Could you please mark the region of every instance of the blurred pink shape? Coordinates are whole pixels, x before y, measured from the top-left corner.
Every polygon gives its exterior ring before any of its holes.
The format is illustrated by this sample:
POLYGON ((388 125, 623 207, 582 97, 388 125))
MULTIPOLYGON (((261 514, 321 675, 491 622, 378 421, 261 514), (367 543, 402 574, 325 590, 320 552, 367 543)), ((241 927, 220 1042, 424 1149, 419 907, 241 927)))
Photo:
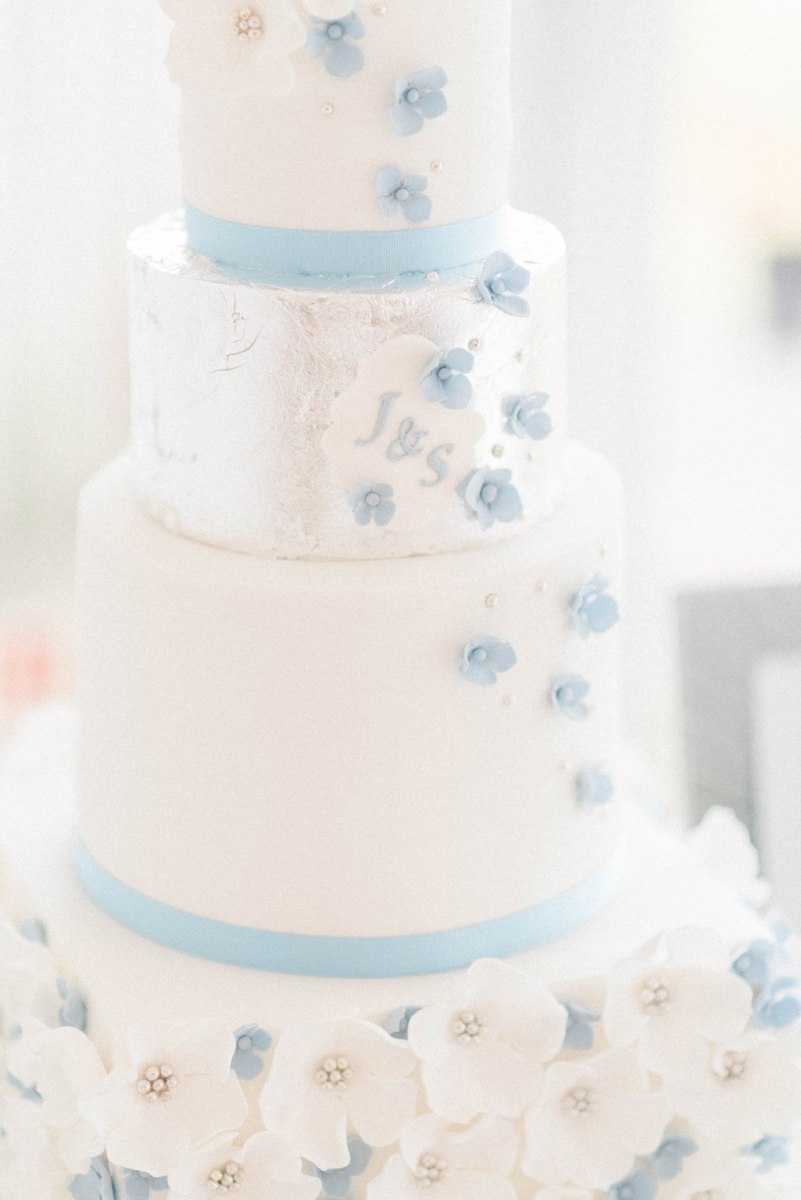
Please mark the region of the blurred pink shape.
POLYGON ((0 675, 3 700, 10 709, 18 709, 45 699, 54 694, 58 657, 52 638, 45 628, 36 628, 16 632, 7 639, 3 648, 0 675))

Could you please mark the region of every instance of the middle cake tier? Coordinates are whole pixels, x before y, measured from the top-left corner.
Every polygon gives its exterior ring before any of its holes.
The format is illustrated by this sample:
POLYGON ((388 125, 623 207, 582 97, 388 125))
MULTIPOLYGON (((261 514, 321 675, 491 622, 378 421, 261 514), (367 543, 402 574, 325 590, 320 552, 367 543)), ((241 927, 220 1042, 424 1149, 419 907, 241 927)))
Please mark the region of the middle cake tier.
POLYGON ((538 521, 558 502, 552 466, 565 435, 564 356, 565 325, 564 244, 555 228, 531 216, 510 214, 505 245, 479 269, 421 280, 420 286, 347 287, 321 290, 321 282, 297 277, 281 285, 224 277, 219 267, 188 251, 180 216, 166 217, 136 232, 131 239, 132 385, 133 439, 138 493, 152 514, 173 530, 227 548, 284 557, 377 558, 446 551, 494 542, 538 521))
MULTIPOLYGON (((570 444, 558 465, 563 500, 535 531, 478 551, 367 562, 311 562, 270 559, 227 551, 171 534, 139 508, 129 460, 120 459, 89 484, 82 501, 78 569, 81 735, 79 794, 82 872, 90 889, 110 909, 158 940, 176 912, 229 926, 231 943, 253 930, 325 938, 415 937, 533 914, 539 941, 548 931, 548 903, 556 903, 556 931, 586 917, 609 894, 617 841, 617 638, 620 514, 617 477, 604 460, 570 444)), ((218 945, 198 952, 225 958, 229 947, 218 945)))

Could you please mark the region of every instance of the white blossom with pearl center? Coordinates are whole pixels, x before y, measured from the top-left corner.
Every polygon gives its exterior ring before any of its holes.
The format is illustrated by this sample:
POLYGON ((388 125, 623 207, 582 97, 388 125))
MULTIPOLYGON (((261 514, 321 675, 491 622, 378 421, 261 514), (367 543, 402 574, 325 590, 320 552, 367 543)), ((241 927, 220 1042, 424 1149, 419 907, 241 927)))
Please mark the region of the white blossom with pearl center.
POLYGON ((52 1131, 62 1160, 75 1173, 86 1170, 92 1157, 102 1151, 102 1139, 80 1113, 79 1098, 100 1083, 106 1074, 94 1044, 81 1032, 69 1027, 50 1029, 34 1018, 28 1018, 22 1025, 20 1036, 10 1041, 6 1062, 7 1071, 27 1089, 34 1090, 39 1098, 35 1105, 28 1101, 44 1127, 52 1131))
POLYGON ((562 1047, 566 1028, 567 1012, 546 988, 516 968, 496 960, 483 959, 473 964, 466 974, 463 987, 452 1004, 435 1004, 423 1009, 411 1019, 408 1041, 422 1062, 422 1075, 431 1111, 454 1122, 466 1123, 482 1112, 507 1117, 517 1116, 536 1094, 543 1072, 543 1064, 556 1057, 562 1047))
POLYGON ((399 1152, 387 1161, 381 1173, 367 1185, 368 1200, 420 1200, 422 1194, 430 1192, 440 1200, 515 1200, 515 1190, 509 1179, 517 1157, 518 1141, 514 1127, 510 1122, 494 1117, 482 1117, 469 1129, 451 1129, 445 1120, 426 1114, 410 1122, 401 1133, 399 1152))
POLYGON ((238 1200, 314 1200, 320 1189, 318 1178, 303 1173, 301 1157, 295 1150, 273 1134, 263 1132, 254 1135, 241 1147, 233 1137, 218 1139, 186 1155, 169 1175, 170 1195, 185 1197, 189 1200, 209 1200, 210 1196, 236 1195, 238 1200))
POLYGON ((656 1150, 671 1114, 664 1092, 654 1089, 648 1073, 639 1065, 635 1050, 612 1050, 582 1062, 558 1062, 548 1069, 539 1097, 525 1118, 527 1141, 522 1161, 525 1173, 543 1183, 556 1185, 568 1180, 581 1187, 607 1189, 626 1176, 635 1158, 656 1150))
POLYGON ((295 1146, 303 1156, 324 1171, 347 1166, 350 1159, 347 1138, 350 1125, 369 1146, 389 1146, 416 1109, 417 1085, 409 1078, 416 1064, 408 1046, 371 1022, 352 1017, 341 1019, 287 1025, 276 1046, 271 1070, 260 1099, 265 1126, 295 1146))
POLYGON ((604 1029, 608 1040, 614 1047, 638 1044, 641 1061, 657 1072, 671 1058, 676 1043, 694 1039, 716 1042, 729 1042, 743 1033, 750 1019, 753 998, 750 987, 732 971, 729 947, 713 932, 693 927, 679 929, 649 942, 637 955, 619 964, 610 977, 603 1017, 604 1029))
POLYGON ((234 1033, 217 1021, 201 1021, 188 1024, 143 1025, 132 1028, 128 1040, 129 1061, 119 1066, 82 1099, 81 1110, 104 1140, 111 1161, 157 1177, 166 1175, 189 1150, 239 1126, 247 1115, 247 1103, 231 1064, 235 1049, 234 1033))
POLYGON ((175 23, 166 62, 171 79, 189 92, 211 97, 286 96, 294 90, 295 76, 292 55, 305 41, 305 28, 290 0, 261 0, 255 5, 232 4, 229 0, 161 0, 162 8, 175 23))

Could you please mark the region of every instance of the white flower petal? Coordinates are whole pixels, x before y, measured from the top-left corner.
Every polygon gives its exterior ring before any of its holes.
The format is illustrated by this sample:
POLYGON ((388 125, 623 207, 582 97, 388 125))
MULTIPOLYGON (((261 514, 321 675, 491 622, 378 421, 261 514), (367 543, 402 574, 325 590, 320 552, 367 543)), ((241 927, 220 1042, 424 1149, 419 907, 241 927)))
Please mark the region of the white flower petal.
POLYGON ((476 1045, 474 1055, 476 1072, 480 1083, 483 1100, 481 1111, 507 1117, 517 1117, 536 1095, 543 1076, 543 1068, 517 1052, 513 1047, 503 1042, 488 1042, 476 1045))
POLYGON ((433 1004, 414 1014, 409 1024, 408 1035, 408 1042, 414 1053, 423 1061, 434 1063, 441 1063, 449 1057, 454 1041, 452 1026, 458 1015, 458 1006, 446 1007, 442 1005, 433 1004))
POLYGON ((367 1183, 367 1200, 420 1200, 421 1188, 401 1154, 397 1154, 389 1158, 380 1174, 367 1183))
POLYGON ((110 1161, 115 1165, 145 1172, 156 1177, 167 1175, 190 1148, 189 1134, 185 1126, 175 1120, 170 1110, 170 1104, 147 1105, 143 1102, 140 1109, 132 1113, 111 1132, 106 1142, 106 1149, 110 1161))
POLYGON ((413 1080, 370 1077, 359 1081, 345 1095, 349 1114, 354 1127, 363 1140, 372 1146, 387 1146, 396 1140, 404 1124, 411 1119, 416 1110, 417 1088, 413 1080))

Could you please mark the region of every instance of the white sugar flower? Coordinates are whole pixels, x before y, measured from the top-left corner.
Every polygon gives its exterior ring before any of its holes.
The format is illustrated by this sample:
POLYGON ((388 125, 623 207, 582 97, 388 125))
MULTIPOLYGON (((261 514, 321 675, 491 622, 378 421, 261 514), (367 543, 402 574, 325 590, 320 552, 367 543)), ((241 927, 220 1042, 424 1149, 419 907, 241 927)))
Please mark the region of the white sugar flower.
POLYGON ((251 1137, 243 1147, 237 1146, 234 1138, 218 1140, 188 1154, 169 1175, 169 1192, 195 1200, 208 1200, 210 1193, 235 1191, 241 1200, 314 1200, 320 1190, 319 1180, 313 1176, 303 1174, 301 1156, 281 1139, 270 1133, 258 1133, 251 1137))
POLYGON ((74 1174, 64 1163, 57 1148, 55 1133, 43 1123, 40 1105, 18 1099, 7 1102, 2 1112, 2 1196, 25 1198, 23 1200, 51 1200, 55 1197, 66 1197, 74 1174))
POLYGON ((625 1177, 636 1157, 656 1150, 671 1114, 664 1093, 653 1091, 648 1075, 632 1050, 612 1050, 582 1062, 557 1062, 548 1069, 540 1095, 526 1116, 527 1143, 523 1158, 523 1172, 543 1183, 571 1183, 579 1187, 608 1188, 625 1177))
POLYGON ((766 1133, 776 1135, 789 1133, 801 1118, 801 1041, 796 1031, 778 1036, 751 1035, 734 1042, 715 1046, 693 1043, 677 1047, 673 1057, 663 1070, 665 1089, 675 1111, 689 1120, 720 1147, 741 1147, 754 1143, 766 1133))
POLYGON ((563 1045, 568 1012, 543 985, 518 969, 497 960, 482 959, 470 966, 460 991, 449 1004, 433 1004, 414 1015, 409 1026, 409 1043, 422 1062, 422 1075, 431 1110, 453 1122, 465 1124, 481 1113, 515 1118, 535 1096, 542 1077, 544 1063, 556 1057, 563 1045))
POLYGON ((306 30, 289 0, 161 0, 162 8, 175 23, 166 62, 173 82, 191 92, 206 96, 244 97, 249 96, 287 96, 294 89, 295 73, 291 55, 305 42, 306 30))
POLYGON ((609 981, 603 1019, 607 1039, 613 1046, 626 1046, 637 1043, 642 1061, 657 1072, 672 1058, 677 1047, 692 1038, 725 1043, 740 1036, 750 1020, 753 999, 752 990, 731 969, 731 954, 726 944, 713 932, 701 928, 685 927, 660 936, 645 947, 633 958, 624 961, 615 968, 609 981))
POLYGON ((33 1017, 23 1022, 21 1036, 12 1042, 7 1057, 8 1072, 26 1089, 35 1090, 37 1097, 35 1104, 43 1125, 53 1130, 62 1160, 75 1174, 87 1171, 91 1158, 102 1151, 102 1139, 81 1114, 79 1108, 80 1099, 99 1085, 106 1075, 103 1064, 93 1044, 82 1032, 70 1027, 50 1029, 33 1017))
POLYGON ((373 1023, 354 1017, 292 1024, 285 1028, 277 1044, 270 1073, 261 1096, 261 1111, 266 1127, 291 1143, 305 1157, 323 1171, 346 1167, 351 1159, 346 1138, 350 1125, 369 1146, 385 1146, 393 1142, 416 1108, 417 1086, 409 1077, 416 1064, 409 1047, 373 1023))
POLYGON ((368 1200, 419 1200, 421 1189, 434 1189, 439 1200, 515 1200, 516 1192, 508 1177, 514 1168, 518 1150, 517 1136, 512 1124, 500 1118, 483 1117, 469 1130, 451 1130, 443 1119, 428 1114, 417 1118, 404 1128, 400 1137, 400 1152, 389 1159, 380 1174, 367 1185, 368 1200))
POLYGON ((108 1156, 112 1163, 159 1177, 166 1175, 186 1152, 219 1135, 237 1130, 247 1115, 247 1104, 238 1080, 230 1067, 236 1046, 232 1031, 216 1021, 201 1021, 189 1024, 139 1025, 128 1031, 128 1061, 113 1070, 97 1088, 82 1100, 81 1111, 105 1139, 108 1156))
POLYGON ((768 883, 760 877, 758 854, 751 841, 748 831, 729 808, 716 805, 708 811, 698 825, 687 835, 686 844, 691 858, 696 865, 755 907, 761 907, 769 898, 771 889, 768 883))

